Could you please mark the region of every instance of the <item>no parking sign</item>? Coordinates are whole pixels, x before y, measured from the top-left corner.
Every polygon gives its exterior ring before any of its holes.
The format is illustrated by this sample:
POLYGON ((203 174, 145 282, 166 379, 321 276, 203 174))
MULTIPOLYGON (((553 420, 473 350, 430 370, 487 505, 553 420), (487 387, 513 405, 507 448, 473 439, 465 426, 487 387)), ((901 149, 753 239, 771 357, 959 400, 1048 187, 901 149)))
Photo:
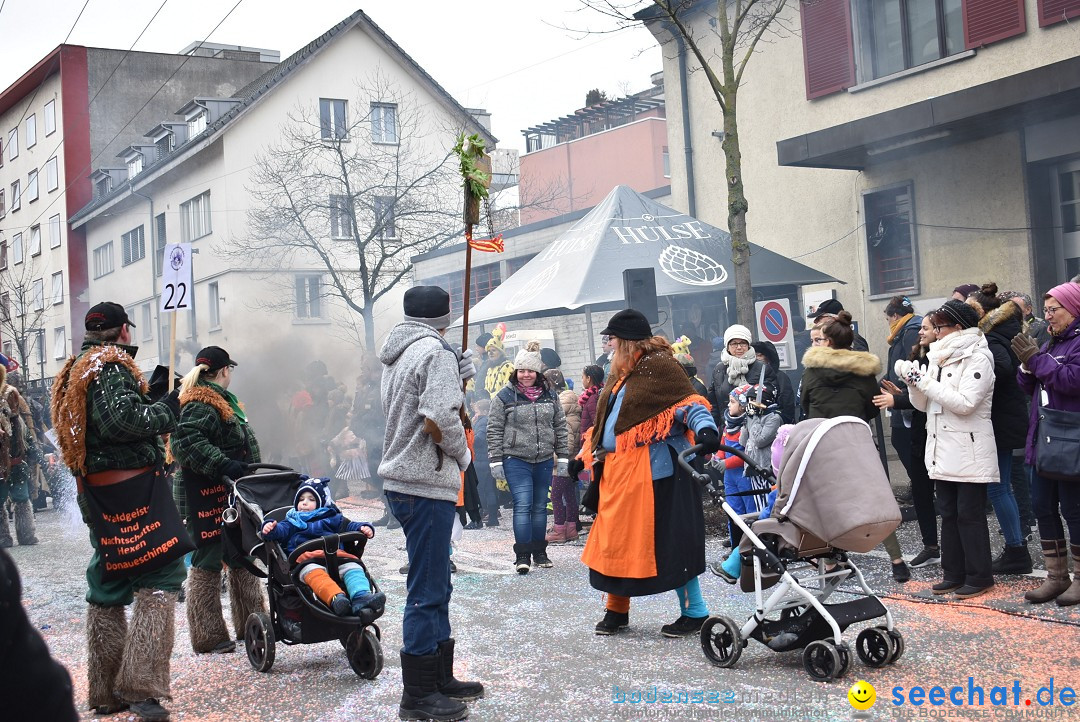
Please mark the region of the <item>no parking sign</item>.
POLYGON ((759 338, 773 343, 776 347, 779 358, 781 370, 788 370, 796 368, 797 362, 795 357, 789 301, 785 298, 755 303, 759 338))

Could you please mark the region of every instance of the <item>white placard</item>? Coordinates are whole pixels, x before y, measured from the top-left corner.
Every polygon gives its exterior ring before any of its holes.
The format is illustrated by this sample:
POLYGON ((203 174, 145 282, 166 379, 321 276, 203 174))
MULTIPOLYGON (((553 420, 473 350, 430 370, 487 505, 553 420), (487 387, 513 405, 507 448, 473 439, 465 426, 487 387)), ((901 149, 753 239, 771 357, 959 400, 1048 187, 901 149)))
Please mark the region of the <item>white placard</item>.
POLYGON ((755 303, 755 314, 758 325, 758 339, 771 341, 775 345, 777 352, 780 370, 790 370, 796 367, 790 305, 788 299, 783 298, 755 303))
POLYGON ((191 243, 170 243, 164 248, 162 282, 159 312, 164 313, 172 313, 189 310, 193 304, 193 293, 191 247, 191 243))

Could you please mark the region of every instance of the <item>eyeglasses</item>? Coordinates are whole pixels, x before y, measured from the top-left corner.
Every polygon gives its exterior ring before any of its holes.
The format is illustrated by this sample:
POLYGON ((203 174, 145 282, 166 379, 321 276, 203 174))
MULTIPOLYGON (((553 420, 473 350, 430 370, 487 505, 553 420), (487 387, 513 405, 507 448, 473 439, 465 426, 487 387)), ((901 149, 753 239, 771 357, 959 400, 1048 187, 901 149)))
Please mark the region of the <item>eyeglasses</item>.
POLYGON ((942 325, 937 325, 931 326, 936 333, 940 333, 941 329, 946 328, 952 328, 960 325, 958 324, 946 324, 942 325))
POLYGON ((1044 316, 1050 315, 1054 315, 1058 311, 1063 308, 1060 306, 1051 306, 1043 308, 1043 312, 1044 316))
POLYGON ((816 337, 812 336, 811 341, 812 345, 819 345, 823 344, 826 340, 824 336, 820 336, 816 337))
POLYGON ((750 348, 750 343, 744 340, 732 340, 727 346, 734 346, 750 348))

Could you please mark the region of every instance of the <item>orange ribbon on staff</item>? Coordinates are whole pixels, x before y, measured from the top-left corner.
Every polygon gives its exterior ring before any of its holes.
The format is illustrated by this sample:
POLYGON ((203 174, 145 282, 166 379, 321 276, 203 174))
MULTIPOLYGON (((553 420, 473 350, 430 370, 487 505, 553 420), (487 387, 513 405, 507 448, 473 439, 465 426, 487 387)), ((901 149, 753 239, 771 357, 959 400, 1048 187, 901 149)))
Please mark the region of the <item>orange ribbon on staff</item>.
POLYGON ((502 234, 498 234, 492 238, 488 239, 474 239, 472 236, 471 228, 466 228, 465 236, 468 246, 477 251, 482 252, 492 252, 501 253, 505 251, 505 247, 502 234))

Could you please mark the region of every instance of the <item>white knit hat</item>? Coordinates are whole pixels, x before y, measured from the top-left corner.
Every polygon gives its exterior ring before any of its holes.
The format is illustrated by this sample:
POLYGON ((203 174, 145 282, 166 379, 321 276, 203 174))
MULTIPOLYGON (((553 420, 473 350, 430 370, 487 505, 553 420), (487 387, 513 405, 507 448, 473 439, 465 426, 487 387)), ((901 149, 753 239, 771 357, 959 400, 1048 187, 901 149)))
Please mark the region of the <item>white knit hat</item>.
POLYGON ((541 347, 539 341, 534 340, 528 342, 524 349, 520 350, 517 354, 514 361, 515 370, 531 370, 541 374, 542 371, 542 360, 540 352, 541 347))
POLYGON ((748 343, 752 343, 752 335, 750 330, 745 326, 738 324, 734 324, 726 329, 723 336, 725 349, 732 340, 739 339, 744 340, 748 343))

